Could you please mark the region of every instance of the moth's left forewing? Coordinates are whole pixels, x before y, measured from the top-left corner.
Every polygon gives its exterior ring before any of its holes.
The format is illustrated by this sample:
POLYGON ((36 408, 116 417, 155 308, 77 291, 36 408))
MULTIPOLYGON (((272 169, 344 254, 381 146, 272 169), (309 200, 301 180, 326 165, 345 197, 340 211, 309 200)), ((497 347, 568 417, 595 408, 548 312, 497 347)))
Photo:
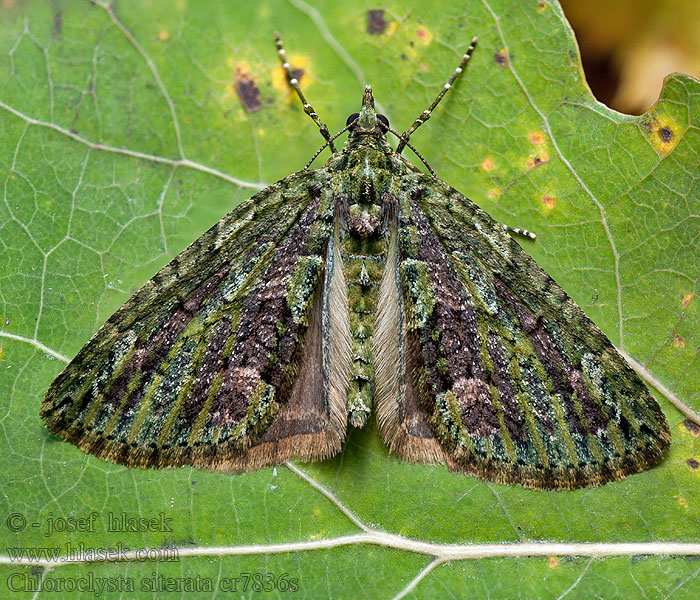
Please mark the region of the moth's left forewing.
POLYGON ((615 480, 659 462, 668 447, 670 436, 665 418, 650 393, 604 335, 556 283, 503 231, 502 227, 462 195, 432 177, 412 174, 400 207, 397 267, 401 282, 407 348, 415 348, 412 380, 422 409, 452 469, 495 481, 535 488, 570 489, 615 480))
POLYGON ((49 430, 100 457, 131 466, 158 467, 191 464, 198 467, 226 471, 252 470, 296 457, 303 460, 326 458, 339 450, 345 435, 345 379, 337 374, 349 366, 347 334, 340 319, 327 320, 332 311, 343 313, 344 283, 334 247, 334 204, 327 174, 322 170, 296 173, 272 185, 231 212, 160 271, 108 320, 49 387, 40 412, 49 430))

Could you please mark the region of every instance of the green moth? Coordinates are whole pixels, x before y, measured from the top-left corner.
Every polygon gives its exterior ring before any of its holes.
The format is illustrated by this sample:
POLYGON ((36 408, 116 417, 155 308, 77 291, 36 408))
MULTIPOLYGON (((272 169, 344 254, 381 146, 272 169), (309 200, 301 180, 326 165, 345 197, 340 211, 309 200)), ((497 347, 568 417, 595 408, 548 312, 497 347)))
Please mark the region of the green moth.
POLYGON ((447 464, 449 469, 493 481, 540 489, 569 489, 616 480, 660 462, 671 441, 668 425, 654 398, 600 330, 494 219, 433 174, 420 172, 400 155, 414 130, 425 121, 465 67, 476 39, 432 105, 401 135, 375 109, 371 87, 366 87, 360 112, 350 116, 345 129, 333 137, 303 96, 277 37, 278 52, 289 81, 333 153, 321 169, 306 168, 275 183, 241 204, 170 262, 107 321, 49 387, 40 412, 49 430, 96 456, 130 466, 163 467, 186 465, 226 472, 248 471, 290 460, 322 460, 340 451, 349 426, 364 427, 373 409, 384 443, 403 460, 447 464), (332 143, 345 130, 349 138, 340 152, 332 143), (387 132, 400 138, 396 151, 387 143, 387 132))

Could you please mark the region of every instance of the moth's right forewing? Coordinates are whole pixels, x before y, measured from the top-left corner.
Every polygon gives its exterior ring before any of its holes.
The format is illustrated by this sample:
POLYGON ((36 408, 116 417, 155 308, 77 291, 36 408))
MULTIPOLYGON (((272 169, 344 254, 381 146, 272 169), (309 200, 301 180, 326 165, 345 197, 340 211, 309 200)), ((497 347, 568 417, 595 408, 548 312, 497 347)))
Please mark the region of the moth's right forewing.
MULTIPOLYGON (((199 467, 235 471, 258 468, 294 457, 323 458, 338 450, 345 433, 337 407, 332 410, 327 395, 321 392, 327 381, 315 381, 308 401, 329 417, 303 426, 290 412, 289 399, 298 397, 297 376, 325 364, 323 313, 332 297, 324 290, 335 281, 325 275, 330 241, 333 231, 333 201, 325 171, 298 172, 272 185, 235 209, 168 264, 107 321, 49 388, 40 411, 49 430, 96 455, 128 465, 161 467, 191 464, 199 467), (266 446, 253 451, 267 433, 266 446), (277 419, 285 420, 284 426, 273 427, 277 419), (269 431, 278 432, 271 441, 269 431)), ((312 412, 303 402, 297 410, 312 412)))
MULTIPOLYGON (((398 266, 401 281, 406 335, 404 364, 415 363, 407 371, 418 394, 419 404, 452 469, 502 483, 520 483, 526 487, 565 489, 605 483, 656 464, 668 448, 670 436, 665 417, 647 389, 599 329, 546 273, 503 231, 502 227, 457 191, 431 177, 409 174, 400 208, 398 266)), ((398 393, 397 406, 405 404, 406 393, 398 393)))

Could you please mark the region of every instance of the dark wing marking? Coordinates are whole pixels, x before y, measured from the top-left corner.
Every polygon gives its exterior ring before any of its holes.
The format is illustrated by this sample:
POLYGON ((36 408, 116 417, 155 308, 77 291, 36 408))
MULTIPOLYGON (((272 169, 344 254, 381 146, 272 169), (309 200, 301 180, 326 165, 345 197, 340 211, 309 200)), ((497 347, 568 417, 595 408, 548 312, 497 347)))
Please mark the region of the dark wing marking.
POLYGON ((341 269, 335 269, 332 196, 324 170, 296 173, 269 187, 235 209, 168 264, 107 321, 52 384, 45 397, 40 413, 51 431, 94 455, 127 465, 164 467, 186 464, 224 471, 252 470, 295 457, 320 460, 340 450, 346 426, 343 366, 349 364, 346 333, 342 321, 327 322, 331 304, 341 302, 345 288, 341 269))
MULTIPOLYGON (((403 362, 409 366, 420 406, 445 455, 449 468, 502 483, 518 483, 531 488, 571 489, 619 479, 659 462, 670 444, 670 434, 664 415, 647 389, 608 340, 573 301, 487 214, 449 186, 423 175, 410 175, 399 211, 397 265, 403 293, 406 342, 402 345, 418 350, 411 360, 409 352, 403 362)), ((399 393, 398 406, 409 396, 399 393)))

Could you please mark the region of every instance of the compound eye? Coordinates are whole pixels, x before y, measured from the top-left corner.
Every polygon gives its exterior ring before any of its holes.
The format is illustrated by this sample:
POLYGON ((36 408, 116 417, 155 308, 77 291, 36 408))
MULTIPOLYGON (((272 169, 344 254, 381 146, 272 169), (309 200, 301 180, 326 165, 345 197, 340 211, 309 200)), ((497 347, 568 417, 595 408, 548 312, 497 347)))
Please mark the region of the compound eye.
POLYGON ((347 118, 346 125, 347 126, 354 122, 355 121, 359 118, 359 113, 353 113, 347 118))
POLYGON ((388 130, 390 126, 389 123, 388 118, 382 114, 377 114, 377 119, 380 123, 380 125, 384 130, 388 130))

